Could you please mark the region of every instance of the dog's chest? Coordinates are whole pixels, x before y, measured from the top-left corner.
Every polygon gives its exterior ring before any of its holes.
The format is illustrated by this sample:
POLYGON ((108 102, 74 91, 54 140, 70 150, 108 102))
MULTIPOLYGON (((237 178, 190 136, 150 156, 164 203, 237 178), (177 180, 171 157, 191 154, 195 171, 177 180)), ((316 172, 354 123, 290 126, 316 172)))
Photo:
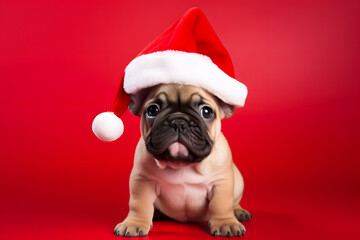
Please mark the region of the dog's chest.
POLYGON ((208 177, 202 175, 196 172, 194 168, 188 167, 181 169, 165 169, 158 173, 158 177, 156 181, 156 190, 158 197, 155 206, 167 215, 179 221, 205 221, 207 217, 208 203, 208 193, 212 187, 208 177))

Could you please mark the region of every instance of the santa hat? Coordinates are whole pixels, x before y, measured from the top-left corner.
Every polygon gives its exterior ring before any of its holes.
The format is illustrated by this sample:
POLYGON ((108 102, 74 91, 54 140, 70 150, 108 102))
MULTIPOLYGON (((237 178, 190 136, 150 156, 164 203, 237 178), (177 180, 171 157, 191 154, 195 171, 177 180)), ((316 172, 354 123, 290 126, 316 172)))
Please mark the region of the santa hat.
POLYGON ((216 96, 224 102, 237 107, 243 107, 247 94, 247 89, 245 85, 235 79, 234 71, 231 59, 227 51, 212 28, 203 12, 198 8, 192 8, 186 12, 183 16, 174 23, 163 33, 142 50, 138 56, 127 65, 124 76, 121 80, 120 86, 110 112, 105 112, 100 114, 94 119, 92 127, 93 131, 98 138, 104 141, 113 141, 120 137, 123 132, 123 125, 120 118, 128 107, 130 100, 130 95, 135 94, 141 90, 147 88, 160 84, 167 83, 173 83, 189 85, 194 85, 205 89, 216 96))

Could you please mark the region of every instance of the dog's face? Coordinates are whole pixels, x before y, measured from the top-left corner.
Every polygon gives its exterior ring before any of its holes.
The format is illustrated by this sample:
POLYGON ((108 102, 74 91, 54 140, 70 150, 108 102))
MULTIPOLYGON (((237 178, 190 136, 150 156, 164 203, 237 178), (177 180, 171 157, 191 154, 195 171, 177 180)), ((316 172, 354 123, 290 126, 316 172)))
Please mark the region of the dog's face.
POLYGON ((200 162, 210 154, 213 146, 221 129, 221 119, 231 116, 233 112, 234 108, 224 103, 214 96, 203 89, 195 86, 174 84, 163 84, 137 94, 132 96, 132 100, 129 108, 132 113, 141 117, 141 132, 146 144, 147 151, 160 161, 169 161, 175 163, 187 164, 200 162))

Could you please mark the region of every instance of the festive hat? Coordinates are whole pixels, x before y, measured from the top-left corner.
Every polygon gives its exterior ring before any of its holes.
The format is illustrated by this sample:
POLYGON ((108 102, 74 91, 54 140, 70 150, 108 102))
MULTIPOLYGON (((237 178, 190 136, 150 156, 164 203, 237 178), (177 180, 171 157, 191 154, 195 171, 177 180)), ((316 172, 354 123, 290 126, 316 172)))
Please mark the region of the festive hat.
POLYGON ((169 83, 173 83, 198 86, 203 88, 213 94, 226 103, 238 107, 244 106, 245 101, 247 94, 247 89, 245 85, 235 79, 234 71, 231 59, 227 51, 212 28, 203 12, 198 8, 192 8, 153 41, 134 59, 127 66, 115 99, 110 112, 101 113, 94 119, 92 127, 93 131, 98 138, 104 141, 113 141, 120 137, 123 131, 123 125, 120 118, 128 107, 130 100, 130 95, 135 94, 141 90, 147 88, 160 84, 169 83))

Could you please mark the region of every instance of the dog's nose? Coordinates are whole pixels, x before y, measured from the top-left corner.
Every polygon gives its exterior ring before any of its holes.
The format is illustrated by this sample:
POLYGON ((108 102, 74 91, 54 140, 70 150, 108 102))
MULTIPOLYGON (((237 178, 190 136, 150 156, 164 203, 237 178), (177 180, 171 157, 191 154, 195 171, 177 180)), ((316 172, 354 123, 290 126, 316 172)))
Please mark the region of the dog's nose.
POLYGON ((170 124, 170 125, 174 130, 174 131, 178 133, 180 132, 184 132, 188 127, 188 125, 186 121, 182 119, 177 119, 173 120, 170 124))

